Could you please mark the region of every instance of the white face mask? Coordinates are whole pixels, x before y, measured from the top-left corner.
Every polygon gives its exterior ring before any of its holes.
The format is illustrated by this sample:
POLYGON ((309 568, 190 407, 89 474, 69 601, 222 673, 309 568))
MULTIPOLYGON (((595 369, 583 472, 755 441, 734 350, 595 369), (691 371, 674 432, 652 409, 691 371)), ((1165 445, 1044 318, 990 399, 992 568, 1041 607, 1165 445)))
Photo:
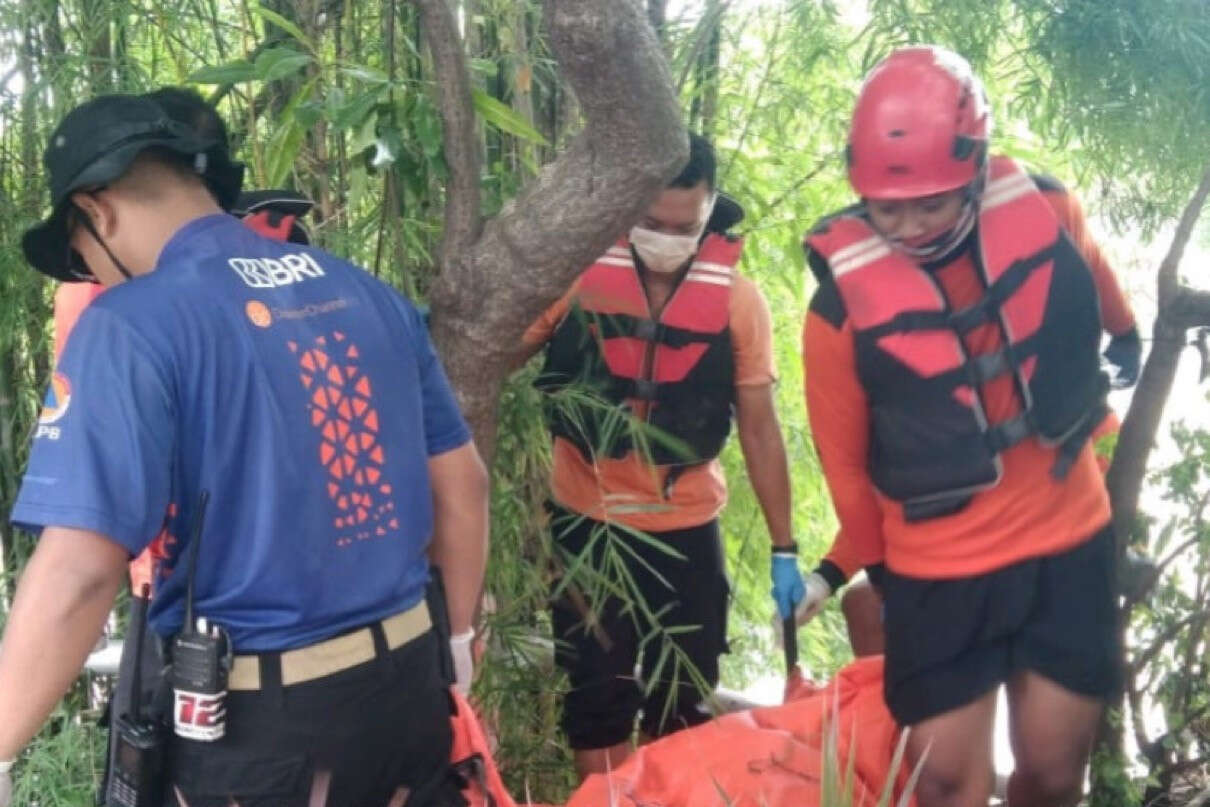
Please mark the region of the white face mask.
POLYGON ((698 251, 699 241, 714 206, 716 196, 712 195, 704 202, 701 222, 696 232, 690 235, 672 235, 636 226, 629 233, 630 242, 645 266, 653 272, 663 274, 675 273, 698 251))

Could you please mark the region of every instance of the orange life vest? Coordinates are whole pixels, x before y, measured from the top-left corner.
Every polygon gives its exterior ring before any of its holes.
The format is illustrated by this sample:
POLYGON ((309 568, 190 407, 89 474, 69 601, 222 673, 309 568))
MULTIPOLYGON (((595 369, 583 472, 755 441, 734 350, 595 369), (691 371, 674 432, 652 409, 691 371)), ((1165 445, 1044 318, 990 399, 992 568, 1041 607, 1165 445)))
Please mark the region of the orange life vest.
POLYGON ((730 431, 734 393, 734 366, 729 327, 731 285, 743 245, 739 239, 711 233, 705 240, 658 317, 654 319, 627 239, 620 240, 581 275, 576 298, 548 345, 545 367, 536 385, 548 392, 571 388, 595 394, 596 403, 580 395, 570 396, 547 407, 552 433, 573 442, 590 460, 593 456, 623 457, 641 442, 655 465, 683 465, 703 462, 718 455, 730 431), (620 409, 640 413, 651 430, 633 428, 617 416, 620 409))
POLYGON ((1089 268, 1063 232, 1052 209, 1029 176, 1008 158, 992 159, 988 181, 980 200, 972 255, 987 290, 977 304, 955 312, 931 272, 888 244, 859 213, 849 212, 827 219, 807 236, 807 244, 826 259, 831 274, 820 281, 834 283, 852 325, 859 377, 869 400, 871 427, 869 466, 871 478, 884 495, 904 503, 906 519, 917 520, 953 513, 977 491, 997 485, 1002 475, 1001 452, 1030 436, 1062 449, 1053 472, 1060 478, 1104 412, 1105 381, 1099 367, 1098 349, 1101 327, 1097 294, 1089 268), (1011 372, 1021 404, 1021 415, 1002 423, 989 423, 981 396, 981 386, 994 377, 1011 372), (991 321, 999 324, 1005 349, 985 355, 969 356, 962 336, 991 321))

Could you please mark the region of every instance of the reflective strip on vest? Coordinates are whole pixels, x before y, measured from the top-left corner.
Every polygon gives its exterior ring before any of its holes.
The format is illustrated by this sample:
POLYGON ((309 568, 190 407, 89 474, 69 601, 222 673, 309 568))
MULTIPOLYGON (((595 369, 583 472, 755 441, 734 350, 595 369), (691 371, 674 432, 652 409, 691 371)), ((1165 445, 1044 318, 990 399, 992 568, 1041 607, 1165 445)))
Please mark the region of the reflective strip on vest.
POLYGON ((855 335, 858 373, 871 405, 871 478, 884 494, 903 503, 909 521, 954 513, 973 492, 996 485, 1003 473, 999 453, 1031 436, 1047 444, 1062 444, 1070 454, 1100 394, 1096 350, 1100 329, 1095 290, 1083 259, 1063 237, 1056 215, 1031 178, 1009 159, 995 158, 990 162, 988 182, 980 199, 975 262, 986 290, 977 302, 959 311, 952 310, 937 279, 910 257, 892 248, 864 218, 850 212, 828 220, 807 237, 808 245, 825 258, 855 335), (1022 414, 1001 423, 988 423, 981 396, 983 383, 1012 372, 1022 414), (970 357, 963 337, 987 323, 1000 326, 1004 337, 998 350, 970 357))
MULTIPOLYGON (((848 216, 831 221, 826 232, 810 236, 807 241, 828 260, 855 331, 877 327, 906 312, 946 312, 946 299, 933 277, 909 257, 893 249, 863 218, 848 216)), ((1035 255, 1050 247, 1059 236, 1059 224, 1051 208, 1028 175, 1009 159, 997 158, 991 162, 989 180, 980 204, 979 229, 985 282, 989 287, 1017 262, 1035 255)), ((960 335, 953 330, 932 329, 889 333, 878 341, 879 346, 926 379, 961 366, 968 359, 960 335)), ((1048 260, 1032 272, 1024 285, 1007 299, 999 312, 1011 346, 1028 338, 1041 327, 1052 266, 1048 260)), ((1025 407, 1029 406, 1027 385, 1035 362, 1028 358, 1020 368, 1025 407)), ((959 387, 954 393, 964 404, 975 405, 970 387, 959 387)))
MULTIPOLYGON (((658 320, 662 324, 708 335, 719 334, 729 326, 730 292, 734 268, 741 254, 742 244, 711 233, 705 240, 685 276, 665 305, 658 320)), ((621 314, 643 319, 651 318, 646 294, 634 264, 628 242, 624 239, 599 258, 582 276, 575 303, 584 311, 600 315, 621 314)), ((648 378, 657 383, 682 381, 710 347, 705 341, 677 348, 656 344, 650 373, 645 374, 648 342, 631 336, 602 340, 602 353, 612 375, 626 379, 648 378)))

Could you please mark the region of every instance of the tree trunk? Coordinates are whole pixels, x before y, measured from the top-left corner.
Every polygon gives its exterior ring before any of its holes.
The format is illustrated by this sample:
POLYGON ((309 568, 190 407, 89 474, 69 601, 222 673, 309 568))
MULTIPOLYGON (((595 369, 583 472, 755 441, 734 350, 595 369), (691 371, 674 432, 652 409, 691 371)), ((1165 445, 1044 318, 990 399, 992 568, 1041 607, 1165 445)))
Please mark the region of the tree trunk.
POLYGON ((1123 424, 1106 481, 1113 504, 1115 532, 1122 552, 1133 526, 1149 457, 1158 432, 1164 408, 1171 392, 1180 355, 1185 345, 1187 329, 1198 323, 1196 306, 1191 311, 1187 301, 1199 297, 1180 285, 1177 272, 1186 247, 1210 192, 1210 165, 1208 165, 1199 185, 1186 207, 1178 224, 1173 241, 1158 273, 1159 303, 1153 334, 1154 341, 1123 424))
POLYGON ((440 85, 446 159, 450 175, 440 273, 431 295, 433 336, 482 454, 489 462, 494 452, 498 396, 502 381, 518 356, 522 331, 639 213, 682 166, 687 156, 687 136, 663 55, 643 8, 634 0, 546 0, 544 18, 551 47, 578 98, 586 125, 566 151, 485 227, 480 217, 478 153, 467 66, 454 15, 445 0, 412 0, 422 12, 423 26, 440 85))
POLYGON ((86 0, 82 5, 84 34, 87 39, 85 44, 91 89, 94 95, 112 91, 112 55, 110 9, 107 0, 86 0))
MULTIPOLYGON (((534 122, 532 87, 533 81, 533 61, 528 30, 529 20, 529 9, 527 3, 518 3, 513 11, 510 26, 513 36, 515 58, 510 77, 511 105, 514 111, 523 119, 532 126, 534 122)), ((534 144, 520 138, 512 138, 514 153, 514 169, 520 177, 527 177, 530 173, 527 166, 535 163, 537 150, 534 144)))
MULTIPOLYGON (((1180 283, 1178 269, 1186 247, 1210 193, 1210 167, 1209 163, 1177 225, 1173 240, 1157 274, 1158 307, 1151 348, 1122 426, 1106 481, 1113 509, 1113 522, 1117 545, 1117 568, 1121 567, 1134 527, 1149 457, 1156 440, 1164 409, 1172 389, 1188 328, 1210 323, 1210 296, 1187 288, 1180 283)), ((1125 720, 1112 720, 1110 711, 1123 709, 1123 700, 1121 696, 1109 704, 1098 729, 1096 747, 1120 760, 1124 759, 1125 720)), ((1107 803, 1115 791, 1115 782, 1101 778, 1099 768, 1094 768, 1092 779, 1093 803, 1107 803)), ((1124 650, 1134 602, 1128 600, 1120 614, 1118 628, 1120 645, 1124 650)))
POLYGON ((647 9, 649 21, 657 36, 662 42, 666 42, 666 12, 667 0, 648 0, 647 5, 647 9))

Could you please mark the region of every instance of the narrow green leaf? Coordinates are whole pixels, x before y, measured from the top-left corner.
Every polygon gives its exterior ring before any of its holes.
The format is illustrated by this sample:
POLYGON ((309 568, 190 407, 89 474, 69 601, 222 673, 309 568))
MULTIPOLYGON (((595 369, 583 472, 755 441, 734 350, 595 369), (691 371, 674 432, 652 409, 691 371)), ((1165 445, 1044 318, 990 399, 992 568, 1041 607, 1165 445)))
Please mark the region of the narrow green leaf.
POLYGON ((335 127, 342 130, 349 129, 363 124, 367 117, 372 118, 377 117, 370 114, 381 98, 382 92, 382 87, 375 87, 363 92, 356 94, 331 110, 330 119, 335 127))
POLYGON ((361 122, 355 129, 348 145, 349 153, 354 154, 360 154, 373 145, 376 139, 377 114, 367 114, 361 122))
POLYGON ((290 47, 277 47, 265 51, 257 59, 254 66, 257 78, 265 82, 279 80, 298 72, 313 61, 310 55, 301 53, 290 47))
POLYGON ((302 144, 306 130, 296 114, 299 107, 308 101, 316 85, 317 79, 311 78, 295 95, 284 110, 281 118, 282 122, 270 139, 267 150, 269 156, 266 168, 266 182, 271 187, 281 186, 290 174, 302 144))
POLYGON ((547 140, 531 124, 509 107, 482 90, 474 89, 473 94, 474 107, 487 123, 504 132, 544 146, 549 145, 547 140))
POLYGON ((278 13, 258 5, 251 7, 250 11, 264 20, 281 29, 302 44, 311 52, 315 53, 315 47, 311 41, 297 25, 278 13))
POLYGON ((363 65, 350 65, 339 68, 341 72, 353 79, 373 84, 385 84, 389 82, 389 78, 386 73, 371 67, 363 65))

